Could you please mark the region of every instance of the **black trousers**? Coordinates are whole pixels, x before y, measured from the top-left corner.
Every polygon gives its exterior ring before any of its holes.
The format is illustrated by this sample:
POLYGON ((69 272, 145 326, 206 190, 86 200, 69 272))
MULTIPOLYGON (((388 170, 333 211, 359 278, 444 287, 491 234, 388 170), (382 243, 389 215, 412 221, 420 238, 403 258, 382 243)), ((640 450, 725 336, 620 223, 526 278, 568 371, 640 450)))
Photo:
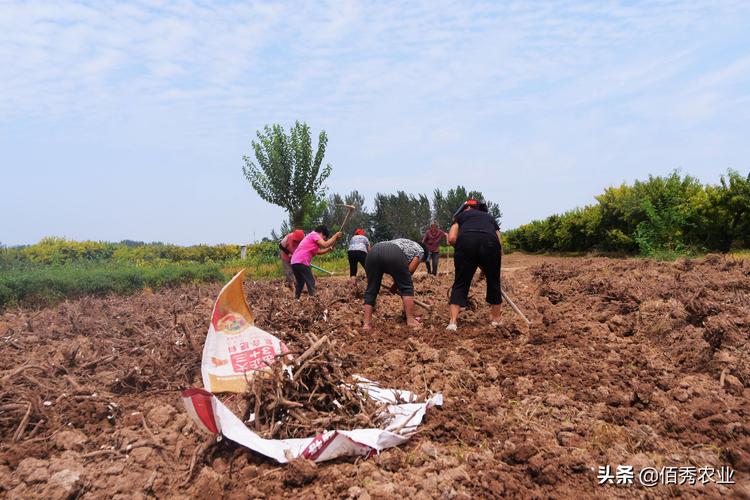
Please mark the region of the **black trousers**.
POLYGON ((316 293, 315 279, 310 266, 299 264, 292 264, 292 269, 295 279, 295 298, 300 298, 304 286, 307 285, 308 294, 312 296, 316 293))
POLYGON ((367 256, 367 252, 359 250, 349 250, 347 256, 348 254, 348 259, 350 271, 350 277, 355 277, 357 274, 357 270, 358 264, 361 264, 364 269, 367 256))
POLYGON ((435 252, 428 252, 428 256, 425 262, 427 268, 427 272, 434 275, 437 275, 438 265, 439 260, 440 256, 440 252, 439 251, 435 252))
POLYGON ((455 280, 451 290, 450 303, 465 308, 472 280, 477 268, 481 269, 485 274, 487 287, 486 294, 486 301, 490 304, 496 305, 502 302, 500 278, 501 264, 501 247, 496 234, 474 232, 460 233, 456 243, 454 259, 455 271, 455 280))
POLYGON ((382 242, 374 245, 366 258, 365 267, 367 278, 367 286, 364 296, 364 304, 374 306, 381 286, 383 274, 388 274, 392 276, 402 296, 414 296, 412 276, 409 270, 405 255, 397 245, 389 242, 382 242))

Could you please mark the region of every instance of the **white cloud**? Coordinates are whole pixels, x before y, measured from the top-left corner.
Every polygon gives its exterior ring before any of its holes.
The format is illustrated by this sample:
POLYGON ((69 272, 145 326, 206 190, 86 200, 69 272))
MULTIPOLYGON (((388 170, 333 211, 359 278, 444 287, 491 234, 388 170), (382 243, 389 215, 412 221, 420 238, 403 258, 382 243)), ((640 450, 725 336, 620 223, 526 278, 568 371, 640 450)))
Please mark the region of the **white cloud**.
MULTIPOLYGON (((366 107, 388 97, 433 105, 451 103, 485 111, 487 99, 497 99, 492 109, 506 110, 507 94, 521 93, 523 106, 546 94, 562 99, 570 106, 638 91, 661 78, 669 78, 683 66, 667 50, 646 54, 650 42, 669 41, 669 30, 697 30, 708 21, 725 17, 725 9, 715 9, 716 2, 633 5, 567 2, 545 3, 379 3, 331 2, 327 4, 291 4, 207 6, 189 3, 171 4, 80 4, 38 3, 3 6, 2 29, 3 103, 5 120, 12 120, 47 100, 47 111, 63 118, 69 110, 59 102, 102 99, 113 94, 123 97, 97 109, 101 119, 106 119, 113 106, 125 106, 141 99, 151 103, 163 98, 171 103, 177 96, 217 99, 219 104, 255 95, 249 106, 270 109, 291 102, 306 102, 310 97, 340 99, 366 107), (559 95, 558 86, 569 91, 559 95)), ((748 12, 741 2, 734 7, 748 12)))
MULTIPOLYGON (((750 69, 745 31, 750 15, 750 3, 743 1, 590 2, 567 0, 548 2, 463 2, 450 0, 406 2, 331 2, 90 2, 8 2, 0 4, 0 132, 25 128, 30 142, 37 130, 61 130, 73 137, 96 137, 98 141, 126 141, 133 150, 160 151, 166 157, 180 150, 188 157, 200 156, 207 147, 221 149, 245 147, 253 132, 265 123, 304 120, 330 131, 329 159, 336 165, 331 185, 346 191, 345 182, 370 171, 369 195, 399 182, 429 193, 436 183, 455 184, 475 179, 515 204, 528 203, 530 194, 515 195, 522 184, 588 175, 604 156, 611 168, 628 169, 629 147, 655 147, 650 137, 665 130, 691 138, 720 117, 735 126, 747 128, 750 69), (477 165, 483 175, 452 170, 459 164, 477 165), (412 174, 432 167, 436 176, 412 174)), ((536 195, 567 205, 582 197, 581 187, 562 193, 544 184, 536 195)), ((533 209, 505 210, 513 224, 523 222, 533 209)), ((674 153, 684 148, 676 142, 664 146, 674 153)), ((748 152, 747 148, 731 151, 737 159, 748 152)), ((22 158, 21 150, 3 153, 22 158)), ((80 158, 63 159, 75 165, 80 158)))

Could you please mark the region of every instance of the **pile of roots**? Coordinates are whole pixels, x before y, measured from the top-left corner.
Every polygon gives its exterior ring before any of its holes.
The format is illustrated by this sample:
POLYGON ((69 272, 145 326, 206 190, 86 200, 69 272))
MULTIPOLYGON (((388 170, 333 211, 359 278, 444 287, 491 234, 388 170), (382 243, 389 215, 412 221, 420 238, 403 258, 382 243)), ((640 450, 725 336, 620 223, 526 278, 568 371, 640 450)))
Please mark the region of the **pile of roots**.
POLYGON ((308 333, 310 343, 308 348, 296 357, 287 355, 278 358, 249 382, 248 389, 238 401, 244 410, 243 418, 254 431, 263 437, 280 439, 309 437, 331 429, 344 430, 379 427, 386 423, 385 407, 372 400, 347 371, 351 366, 350 360, 340 355, 335 343, 326 336, 318 338, 308 333))

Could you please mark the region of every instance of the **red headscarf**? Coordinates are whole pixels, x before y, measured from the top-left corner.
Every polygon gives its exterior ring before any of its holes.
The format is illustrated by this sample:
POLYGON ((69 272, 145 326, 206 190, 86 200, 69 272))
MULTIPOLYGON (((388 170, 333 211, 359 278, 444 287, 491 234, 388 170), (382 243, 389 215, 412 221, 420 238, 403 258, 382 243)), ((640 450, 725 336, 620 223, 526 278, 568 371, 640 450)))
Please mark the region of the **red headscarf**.
POLYGON ((303 238, 304 240, 305 235, 303 230, 302 229, 298 229, 294 231, 290 234, 290 239, 294 241, 302 241, 303 238))
POLYGON ((355 230, 355 235, 360 235, 365 236, 365 233, 363 229, 359 229, 359 228, 355 230))

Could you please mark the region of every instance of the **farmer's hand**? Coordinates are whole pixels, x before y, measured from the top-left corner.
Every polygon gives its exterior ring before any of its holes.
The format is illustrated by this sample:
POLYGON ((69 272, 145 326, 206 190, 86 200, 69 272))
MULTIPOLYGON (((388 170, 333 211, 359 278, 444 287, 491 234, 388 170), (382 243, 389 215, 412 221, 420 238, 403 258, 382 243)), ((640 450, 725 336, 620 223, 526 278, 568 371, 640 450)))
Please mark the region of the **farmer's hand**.
POLYGON ((341 238, 343 235, 344 234, 340 231, 339 231, 333 236, 337 239, 341 238))

